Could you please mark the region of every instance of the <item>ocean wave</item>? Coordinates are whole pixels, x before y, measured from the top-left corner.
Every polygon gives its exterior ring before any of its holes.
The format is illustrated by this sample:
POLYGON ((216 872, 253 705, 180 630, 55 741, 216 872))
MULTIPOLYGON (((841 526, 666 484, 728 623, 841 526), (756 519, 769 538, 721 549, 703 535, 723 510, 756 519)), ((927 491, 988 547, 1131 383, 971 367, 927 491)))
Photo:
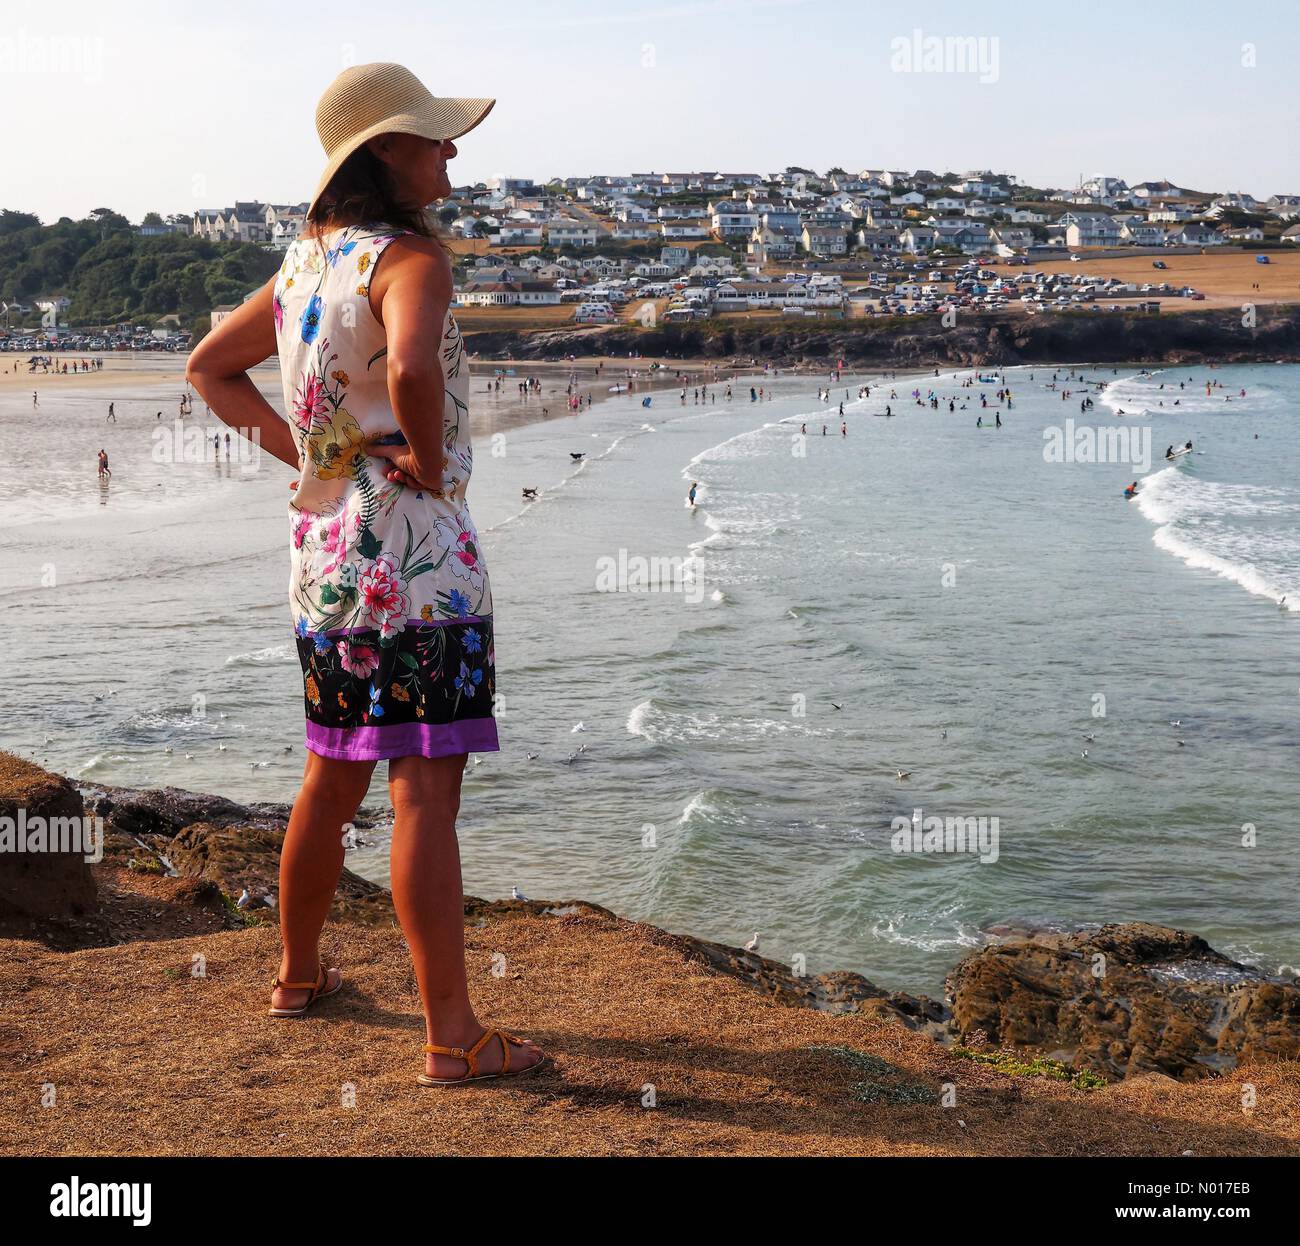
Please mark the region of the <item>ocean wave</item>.
POLYGON ((1193 568, 1208 571, 1237 584, 1251 594, 1285 605, 1289 611, 1300 611, 1300 540, 1291 534, 1263 529, 1256 522, 1244 527, 1240 522, 1300 514, 1300 504, 1293 491, 1263 486, 1203 481, 1171 465, 1145 478, 1136 500, 1141 514, 1156 526, 1153 544, 1193 568))
POLYGON ((989 940, 978 928, 954 917, 955 905, 933 915, 900 912, 880 918, 869 928, 872 937, 881 941, 932 953, 954 948, 971 949, 984 946, 989 940))
POLYGON ((830 734, 827 730, 810 727, 792 714, 787 718, 728 718, 712 713, 695 713, 669 710, 658 705, 652 699, 637 704, 629 714, 626 726, 627 733, 640 736, 653 744, 725 740, 731 743, 747 743, 792 734, 804 736, 824 736, 830 734))
POLYGON ((1189 567, 1208 571, 1237 584, 1252 594, 1263 597, 1285 607, 1290 612, 1300 611, 1300 588, 1286 589, 1267 573, 1261 571, 1252 563, 1237 562, 1198 546, 1183 536, 1170 525, 1158 529, 1152 537, 1157 547, 1179 558, 1189 567))
POLYGON ((263 665, 281 662, 298 662, 297 647, 289 644, 282 644, 227 657, 224 665, 263 665))

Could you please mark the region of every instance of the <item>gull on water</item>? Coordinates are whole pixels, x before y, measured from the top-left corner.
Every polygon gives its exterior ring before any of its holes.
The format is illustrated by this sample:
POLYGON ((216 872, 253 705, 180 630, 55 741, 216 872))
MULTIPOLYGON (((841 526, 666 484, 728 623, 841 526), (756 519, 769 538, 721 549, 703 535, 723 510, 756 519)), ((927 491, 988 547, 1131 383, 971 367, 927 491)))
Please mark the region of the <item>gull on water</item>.
POLYGON ((1085 741, 1092 742, 1095 740, 1095 733, 1085 733, 1084 736, 1085 741))
POLYGON ((587 731, 584 722, 580 721, 571 730, 571 734, 587 731))
POLYGON ((895 771, 897 779, 901 781, 910 777, 911 772, 899 769, 895 771))
POLYGON ((526 760, 534 760, 538 758, 539 754, 535 752, 526 752, 526 760))
POLYGON ((1176 728, 1181 726, 1181 719, 1176 720, 1170 720, 1169 725, 1176 728))

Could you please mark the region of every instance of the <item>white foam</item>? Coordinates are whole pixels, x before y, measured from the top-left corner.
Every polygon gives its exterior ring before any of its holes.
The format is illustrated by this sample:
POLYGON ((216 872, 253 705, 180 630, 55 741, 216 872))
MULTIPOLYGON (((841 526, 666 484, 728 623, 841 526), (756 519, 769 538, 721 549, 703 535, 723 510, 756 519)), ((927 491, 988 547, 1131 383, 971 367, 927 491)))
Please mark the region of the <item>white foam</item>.
POLYGON ((1193 568, 1205 570, 1239 585, 1250 593, 1283 605, 1290 611, 1300 611, 1300 586, 1281 583, 1289 568, 1300 567, 1300 547, 1295 538, 1277 533, 1232 527, 1228 521, 1297 513, 1300 506, 1286 491, 1260 486, 1201 481, 1170 465, 1145 478, 1136 498, 1141 513, 1157 526, 1152 538, 1156 546, 1193 568), (1280 565, 1272 569, 1259 566, 1264 557, 1280 565))
POLYGON ((261 665, 279 662, 298 662, 298 656, 295 647, 288 644, 282 644, 228 657, 225 665, 261 665))

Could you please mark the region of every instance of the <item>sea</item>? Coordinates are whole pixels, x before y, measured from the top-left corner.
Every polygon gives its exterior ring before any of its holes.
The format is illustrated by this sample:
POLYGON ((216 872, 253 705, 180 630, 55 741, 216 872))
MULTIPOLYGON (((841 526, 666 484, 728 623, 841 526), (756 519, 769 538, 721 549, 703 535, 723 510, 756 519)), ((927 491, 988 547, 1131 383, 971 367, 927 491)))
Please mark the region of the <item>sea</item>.
MULTIPOLYGON (((743 374, 699 391, 614 394, 574 415, 556 398, 546 419, 480 440, 470 498, 494 586, 501 751, 471 759, 459 821, 467 893, 594 901, 634 920, 759 951, 808 972, 856 970, 885 988, 936 994, 960 957, 1011 930, 1141 920, 1181 927, 1270 974, 1298 973, 1300 610, 1300 368, 1284 365, 1142 367, 1137 365, 875 374, 743 374)), ((26 388, 0 391, 0 623, 10 648, 0 743, 86 785, 176 786, 246 801, 291 801, 303 766, 301 684, 288 605, 287 467, 216 445, 201 405, 178 427, 173 359, 130 386, 70 388, 38 377, 39 409, 26 388), (96 480, 95 453, 109 450, 112 480, 96 480)), ((389 815, 382 763, 365 806, 371 821, 348 865, 386 882, 389 815)), ((278 376, 261 368, 257 383, 278 403, 278 376)))

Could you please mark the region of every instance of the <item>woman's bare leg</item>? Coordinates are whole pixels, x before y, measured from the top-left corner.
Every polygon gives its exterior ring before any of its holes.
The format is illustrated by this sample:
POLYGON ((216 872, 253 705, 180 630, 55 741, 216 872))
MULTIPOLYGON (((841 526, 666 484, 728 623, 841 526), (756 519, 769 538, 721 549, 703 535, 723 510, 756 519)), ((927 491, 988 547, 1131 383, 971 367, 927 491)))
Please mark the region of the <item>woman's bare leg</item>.
MULTIPOLYGON (((375 763, 368 761, 342 761, 308 753, 301 790, 295 800, 281 854, 279 904, 283 953, 278 976, 284 982, 314 982, 319 971, 318 950, 320 933, 335 894, 344 856, 341 828, 351 821, 368 788, 375 763)), ((299 1006, 308 998, 306 990, 276 989, 272 1006, 290 1008, 299 1006)))
MULTIPOLYGON (((427 1040, 432 1045, 471 1048, 486 1028, 477 1020, 468 995, 464 951, 463 898, 459 851, 455 827, 466 755, 441 758, 405 757, 390 761, 389 784, 395 819, 391 850, 392 889, 397 914, 410 948, 425 1012, 427 1040)), ((428 1054, 425 1071, 436 1077, 455 1078, 467 1072, 464 1060, 428 1054)), ((501 1043, 493 1039, 479 1055, 480 1072, 498 1071, 502 1064, 501 1043)), ((533 1044, 511 1050, 511 1069, 521 1069, 537 1062, 543 1053, 533 1044)))

